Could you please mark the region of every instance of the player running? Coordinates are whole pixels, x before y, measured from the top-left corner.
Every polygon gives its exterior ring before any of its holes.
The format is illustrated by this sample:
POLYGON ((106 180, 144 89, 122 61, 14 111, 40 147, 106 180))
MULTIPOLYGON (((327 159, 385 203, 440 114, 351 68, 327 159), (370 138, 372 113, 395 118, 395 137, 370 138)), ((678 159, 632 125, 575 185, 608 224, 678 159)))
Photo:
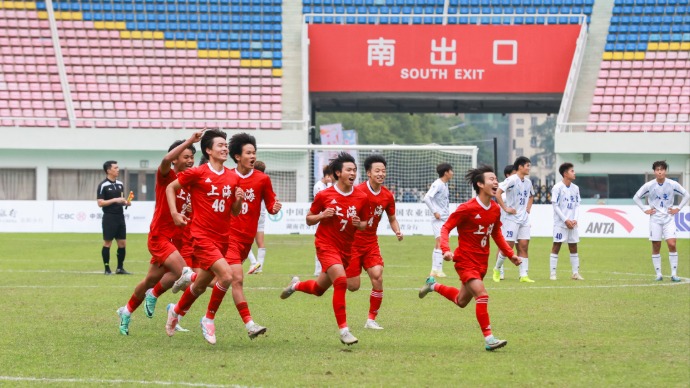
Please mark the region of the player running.
POLYGON ((346 268, 350 259, 355 229, 364 230, 367 224, 365 220, 369 219, 369 206, 366 193, 354 189, 354 183, 357 176, 357 168, 354 157, 342 151, 330 164, 336 181, 333 186, 318 193, 314 200, 306 217, 306 222, 309 226, 318 224, 315 236, 316 254, 322 266, 322 272, 317 279, 300 282, 299 277, 294 277, 281 294, 281 299, 286 299, 296 291, 321 296, 332 284, 334 289, 332 302, 336 321, 340 330, 340 341, 348 346, 359 342, 350 332, 347 324, 345 295, 347 288, 346 268))
MULTIPOLYGON (((250 249, 248 255, 251 265, 247 273, 248 274, 261 274, 263 270, 266 252, 265 243, 265 223, 267 211, 264 200, 261 203, 261 209, 255 239, 257 247, 257 256, 255 257, 250 249)), ((264 162, 257 160, 254 164, 254 169, 263 173, 265 173, 266 166, 264 162)))
POLYGON ((485 339, 485 349, 491 351, 505 346, 508 341, 495 338, 492 333, 488 311, 488 295, 483 282, 487 269, 490 250, 489 236, 491 236, 501 251, 516 265, 520 265, 520 260, 506 242, 501 233, 500 211, 498 205, 491 199, 497 195, 498 181, 491 167, 481 166, 466 173, 465 180, 473 185, 477 196, 462 204, 453 212, 441 230, 441 246, 444 260, 453 260, 462 284, 460 289, 436 283, 434 277, 427 278, 426 283, 419 291, 419 297, 423 298, 430 292, 435 291, 464 309, 473 297, 476 301, 475 314, 485 339), (458 230, 458 245, 453 254, 449 247, 449 234, 454 227, 458 230))
MULTIPOLYGON (((321 191, 327 188, 332 186, 333 182, 333 174, 330 165, 325 165, 322 170, 322 178, 314 184, 313 191, 313 199, 321 191)), ((318 277, 322 271, 321 265, 319 261, 317 256, 315 254, 315 265, 314 276, 318 277)))
POLYGON ((386 170, 387 164, 385 158, 380 155, 371 155, 363 162, 368 177, 367 181, 357 186, 356 189, 366 193, 371 213, 365 230, 355 230, 355 242, 352 247, 352 256, 346 270, 348 291, 357 291, 360 287, 360 276, 363 267, 369 276, 372 286, 369 313, 364 328, 379 330, 384 329, 375 321, 383 298, 383 261, 378 243, 377 232, 378 226, 384 211, 386 212, 390 226, 399 241, 404 238, 395 215, 395 200, 393 195, 383 184, 386 177, 386 170))
MULTIPOLYGON (((182 275, 185 262, 179 252, 182 237, 183 229, 175 225, 171 216, 168 202, 165 195, 165 191, 169 183, 175 180, 178 174, 193 166, 196 149, 193 144, 200 140, 202 131, 194 133, 190 138, 185 141, 180 140, 173 143, 159 165, 156 175, 155 193, 156 199, 155 208, 148 238, 148 248, 151 255, 150 265, 147 275, 136 287, 128 303, 117 310, 120 320, 119 330, 121 334, 128 335, 131 315, 146 298, 145 313, 148 318, 153 317, 155 306, 155 298, 149 302, 149 295, 155 290, 160 295, 172 286, 174 281, 182 275)), ((188 197, 180 190, 175 193, 175 209, 181 209, 186 203, 188 197)))

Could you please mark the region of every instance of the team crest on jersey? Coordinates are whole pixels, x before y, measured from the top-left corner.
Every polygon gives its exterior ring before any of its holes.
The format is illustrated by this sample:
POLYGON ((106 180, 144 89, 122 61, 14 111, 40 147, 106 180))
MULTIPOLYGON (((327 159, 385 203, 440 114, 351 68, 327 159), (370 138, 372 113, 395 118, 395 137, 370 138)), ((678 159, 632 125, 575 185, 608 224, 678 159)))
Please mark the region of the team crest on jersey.
POLYGON ((357 213, 355 205, 351 206, 347 209, 347 218, 351 218, 357 216, 357 213))
POLYGON ((245 200, 251 202, 256 198, 253 188, 251 188, 245 191, 245 200))
POLYGON ((374 215, 379 217, 381 216, 383 212, 383 208, 382 205, 379 205, 375 208, 374 215))

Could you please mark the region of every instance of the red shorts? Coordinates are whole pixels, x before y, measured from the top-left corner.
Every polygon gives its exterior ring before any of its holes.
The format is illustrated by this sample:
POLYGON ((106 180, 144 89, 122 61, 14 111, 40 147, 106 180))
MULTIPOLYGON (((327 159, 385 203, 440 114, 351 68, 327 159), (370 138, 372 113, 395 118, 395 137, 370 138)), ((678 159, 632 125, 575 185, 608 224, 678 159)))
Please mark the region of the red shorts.
POLYGON ((383 266, 384 265, 378 244, 374 245, 362 246, 353 245, 352 251, 352 255, 346 268, 346 276, 349 278, 360 276, 362 272, 362 268, 368 269, 378 265, 383 266))
POLYGON ((149 234, 148 239, 148 249, 152 256, 149 264, 154 264, 158 266, 162 266, 171 254, 181 249, 182 243, 180 239, 172 239, 162 236, 149 234))
POLYGON ((350 260, 350 256, 342 254, 340 250, 330 247, 322 247, 316 246, 316 255, 322 267, 322 272, 326 272, 331 266, 336 265, 342 265, 347 268, 350 260))
POLYGON ((207 238, 193 238, 193 256, 196 260, 195 264, 197 264, 196 268, 200 268, 204 270, 209 271, 212 265, 219 259, 224 259, 226 253, 228 249, 228 243, 219 243, 207 238))
POLYGON ((225 256, 226 261, 231 265, 239 264, 240 266, 246 259, 251 249, 253 241, 245 242, 235 240, 231 240, 228 245, 228 249, 225 256))
POLYGON ((195 266, 195 261, 193 252, 194 250, 191 239, 187 239, 183 237, 181 247, 179 251, 181 255, 185 261, 187 266, 191 268, 197 268, 198 264, 195 266))
POLYGON ((487 266, 478 266, 474 263, 462 262, 455 262, 454 267, 459 276, 460 280, 464 284, 473 279, 483 280, 486 274, 487 270, 487 266))

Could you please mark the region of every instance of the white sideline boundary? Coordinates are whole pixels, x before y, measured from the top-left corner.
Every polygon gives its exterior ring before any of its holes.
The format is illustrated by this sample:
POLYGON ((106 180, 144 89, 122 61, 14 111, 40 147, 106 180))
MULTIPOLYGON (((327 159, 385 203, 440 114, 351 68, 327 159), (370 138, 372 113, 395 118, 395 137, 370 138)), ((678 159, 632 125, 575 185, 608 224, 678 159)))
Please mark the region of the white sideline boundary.
POLYGON ((244 387, 237 385, 223 385, 200 383, 181 382, 161 381, 131 380, 115 379, 111 380, 107 379, 71 378, 58 378, 36 377, 10 376, 0 376, 0 381, 34 382, 39 383, 69 383, 92 384, 126 384, 149 385, 183 386, 196 387, 211 387, 215 388, 224 387, 244 387))

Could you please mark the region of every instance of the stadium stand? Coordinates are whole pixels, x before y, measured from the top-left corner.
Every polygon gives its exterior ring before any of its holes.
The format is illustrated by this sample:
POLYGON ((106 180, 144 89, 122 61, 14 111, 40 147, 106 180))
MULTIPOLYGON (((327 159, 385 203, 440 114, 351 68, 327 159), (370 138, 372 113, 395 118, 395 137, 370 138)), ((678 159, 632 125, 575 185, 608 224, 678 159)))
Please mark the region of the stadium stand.
MULTIPOLYGON (((584 14, 590 17, 594 0, 448 0, 446 24, 579 24, 579 19, 575 16, 566 16, 584 14)), ((303 11, 306 23, 387 24, 443 24, 446 0, 303 0, 303 11)))
POLYGON ((607 38, 588 122, 593 123, 623 123, 616 126, 589 124, 586 131, 647 131, 657 132, 690 131, 690 8, 687 0, 615 0, 607 38))
MULTIPOLYGON (((201 128, 215 123, 203 120, 266 120, 250 127, 279 129, 282 111, 282 0, 107 0, 53 1, 53 9, 66 76, 66 86, 61 83, 46 3, 23 1, 0 1, 0 41, 2 68, 0 75, 0 114, 3 126, 69 126, 68 108, 72 103, 77 127, 201 128)), ((227 128, 246 128, 248 124, 229 122, 227 128)))

